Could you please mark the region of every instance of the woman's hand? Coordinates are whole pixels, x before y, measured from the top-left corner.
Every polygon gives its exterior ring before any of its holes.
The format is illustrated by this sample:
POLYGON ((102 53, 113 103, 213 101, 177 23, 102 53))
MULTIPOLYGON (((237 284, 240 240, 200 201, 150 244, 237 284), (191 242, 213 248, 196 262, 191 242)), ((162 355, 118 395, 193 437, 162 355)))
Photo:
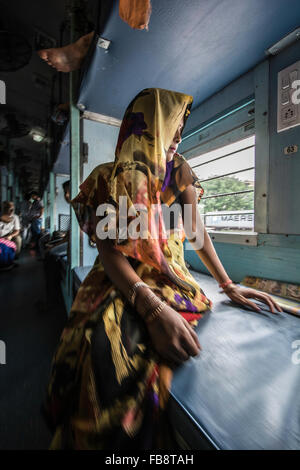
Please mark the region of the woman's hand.
POLYGON ((280 312, 282 312, 282 308, 267 294, 262 292, 259 292, 253 289, 249 288, 242 288, 234 284, 231 284, 223 290, 232 301, 236 303, 248 306, 259 312, 262 310, 256 303, 246 299, 250 298, 254 298, 259 300, 269 306, 272 313, 276 313, 275 308, 280 312))
POLYGON ((135 305, 137 310, 146 323, 154 348, 162 358, 172 363, 177 365, 187 360, 192 356, 196 356, 200 352, 201 348, 197 335, 193 329, 185 319, 175 310, 162 301, 147 287, 142 286, 138 290, 135 305), (159 311, 158 315, 149 320, 149 315, 158 307, 162 307, 159 311))
POLYGON ((201 349, 201 347, 197 335, 193 329, 185 319, 181 315, 166 304, 165 304, 157 319, 147 324, 148 329, 154 348, 163 358, 172 363, 179 364, 189 359, 189 357, 198 355, 201 349))

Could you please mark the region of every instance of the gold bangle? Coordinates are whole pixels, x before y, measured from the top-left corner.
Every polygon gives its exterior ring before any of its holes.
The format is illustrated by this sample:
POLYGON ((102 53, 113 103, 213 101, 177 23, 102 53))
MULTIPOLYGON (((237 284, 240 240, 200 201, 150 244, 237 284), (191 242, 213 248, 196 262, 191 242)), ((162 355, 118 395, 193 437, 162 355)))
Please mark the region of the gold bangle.
POLYGON ((145 320, 148 324, 153 322, 158 316, 161 312, 165 304, 163 303, 165 302, 161 302, 152 310, 148 310, 148 311, 144 317, 145 320))
POLYGON ((140 309, 139 313, 143 319, 145 319, 148 312, 149 312, 155 308, 159 305, 161 301, 160 300, 154 293, 154 292, 150 290, 146 295, 143 301, 142 305, 140 305, 141 309, 140 309))
POLYGON ((130 288, 129 293, 128 299, 132 306, 135 306, 135 302, 137 293, 137 289, 140 287, 149 287, 147 284, 141 281, 138 281, 130 288))

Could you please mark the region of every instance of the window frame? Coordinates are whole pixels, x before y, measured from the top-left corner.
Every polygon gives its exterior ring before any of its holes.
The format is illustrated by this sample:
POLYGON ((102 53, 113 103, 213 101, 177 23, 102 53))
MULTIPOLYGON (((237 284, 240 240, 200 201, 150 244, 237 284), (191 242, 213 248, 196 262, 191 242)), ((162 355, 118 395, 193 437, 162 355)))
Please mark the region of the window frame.
MULTIPOLYGON (((226 236, 225 241, 229 243, 250 244, 256 244, 257 234, 254 230, 250 231, 236 230, 225 231, 217 230, 209 230, 207 227, 207 233, 212 234, 211 238, 216 241, 224 242, 224 233, 226 236), (234 235, 231 237, 228 235, 234 235)), ((194 170, 200 166, 208 164, 216 160, 226 158, 231 155, 236 154, 244 150, 255 147, 255 143, 241 148, 241 149, 230 152, 225 151, 222 155, 207 161, 207 162, 197 164, 194 166, 190 165, 194 170)), ((239 169, 235 171, 210 178, 200 180, 201 184, 211 180, 221 178, 225 176, 228 176, 243 172, 244 171, 254 170, 254 176, 255 174, 255 165, 254 167, 246 168, 241 170, 239 169)), ((255 197, 255 192, 254 187, 253 189, 221 194, 207 196, 208 198, 217 197, 221 197, 225 195, 236 194, 253 193, 253 197, 255 197)), ((241 139, 235 142, 241 142, 247 138, 249 138, 249 134, 241 139)), ((254 206, 253 208, 254 215, 255 217, 254 206)), ((255 136, 255 132, 251 135, 255 136)), ((207 154, 205 152, 203 155, 207 154)), ((205 192, 204 195, 205 198, 205 192)))
MULTIPOLYGON (((236 230, 225 231, 217 230, 213 230, 207 229, 207 231, 210 235, 211 239, 216 242, 238 244, 256 246, 257 244, 257 237, 258 233, 254 230, 250 231, 236 230)), ((249 190, 242 191, 241 193, 249 192, 253 192, 254 202, 255 200, 255 186, 253 189, 249 190)), ((233 175, 242 171, 247 171, 245 170, 237 170, 232 172, 228 173, 228 175, 233 175)), ((208 178, 200 182, 201 184, 205 182, 215 178, 208 178)), ((224 158, 228 156, 226 152, 223 156, 218 158, 224 158)), ((254 170, 254 175, 256 175, 255 166, 250 168, 254 170)), ((238 142, 250 136, 248 135, 240 140, 236 142, 238 142)), ((255 222, 255 211, 253 206, 254 216, 254 224, 255 222)), ((227 172, 226 175, 218 176, 216 178, 220 178, 227 175, 227 172)), ((218 195, 215 197, 220 197, 223 195, 218 195)), ((208 196, 213 198, 213 195, 208 196)), ((194 167, 197 168, 198 164, 194 167)), ((245 149, 241 149, 241 151, 245 149)), ((254 148, 255 150, 255 143, 254 148)), ((231 153, 228 154, 231 155, 231 153)), ((239 192, 236 193, 239 194, 239 192)))
POLYGON ((247 245, 258 246, 258 233, 268 233, 268 227, 267 213, 268 195, 269 155, 269 65, 267 61, 258 65, 254 71, 254 94, 246 98, 228 111, 224 111, 221 115, 216 116, 208 122, 204 122, 199 126, 199 130, 193 130, 184 135, 180 150, 187 160, 250 136, 255 134, 254 197, 254 230, 250 232, 234 231, 228 232, 207 230, 212 240, 216 242, 247 245))

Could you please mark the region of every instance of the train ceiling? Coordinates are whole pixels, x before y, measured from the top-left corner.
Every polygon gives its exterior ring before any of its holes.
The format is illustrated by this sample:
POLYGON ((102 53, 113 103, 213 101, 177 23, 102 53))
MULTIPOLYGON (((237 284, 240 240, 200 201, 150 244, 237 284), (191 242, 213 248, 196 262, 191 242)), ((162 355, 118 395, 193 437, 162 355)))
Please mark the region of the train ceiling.
MULTIPOLYGON (((0 166, 8 155, 15 171, 26 176, 23 180, 23 191, 33 189, 38 190, 41 186, 41 170, 46 158, 45 142, 35 142, 32 137, 32 132, 36 130, 47 135, 49 120, 55 106, 59 103, 68 101, 68 75, 59 74, 40 59, 36 52, 37 49, 58 46, 61 38, 63 44, 68 44, 70 35, 67 11, 67 7, 70 2, 66 0, 0 0, 1 13, 0 18, 0 79, 6 83, 6 105, 0 104, 0 148, 5 149, 0 160, 0 166)), ((97 0, 87 0, 87 12, 90 17, 97 0)))
MULTIPOLYGON (((266 49, 300 25, 300 0, 152 0, 152 13, 148 31, 133 30, 120 19, 118 12, 118 0, 114 0, 113 12, 101 36, 111 41, 108 52, 97 46, 84 78, 78 100, 90 111, 121 118, 128 103, 135 94, 145 87, 160 87, 185 92, 194 96, 195 107, 264 59, 266 49)), ((45 146, 41 143, 33 142, 29 134, 21 136, 22 133, 35 127, 45 129, 52 111, 51 102, 51 88, 55 87, 54 98, 55 103, 68 101, 68 75, 59 74, 43 62, 35 52, 37 42, 44 42, 49 47, 59 42, 61 24, 66 17, 67 0, 27 0, 0 0, 1 11, 0 30, 21 34, 27 42, 23 46, 25 62, 28 54, 28 42, 32 49, 31 59, 16 71, 0 72, 0 79, 5 81, 7 86, 7 106, 0 105, 0 146, 5 147, 9 131, 10 123, 14 122, 13 129, 19 136, 10 136, 12 148, 16 150, 15 161, 19 166, 24 154, 24 167, 32 175, 31 180, 38 185, 42 161, 45 157, 45 146), (63 85, 62 97, 58 96, 58 83, 61 78, 63 85)), ((95 11, 96 0, 84 0, 91 19, 97 19, 90 14, 95 11)), ((68 31, 64 31, 63 44, 68 44, 68 31)), ((15 57, 19 65, 23 57, 15 57)))
POLYGON ((265 58, 265 50, 288 33, 300 25, 300 0, 152 0, 152 14, 148 31, 133 30, 121 20, 118 14, 117 4, 102 34, 103 37, 111 41, 109 51, 96 47, 95 53, 82 87, 78 102, 91 111, 121 119, 128 102, 142 89, 148 87, 160 87, 184 92, 194 96, 194 106, 198 105, 207 98, 250 69, 265 58))

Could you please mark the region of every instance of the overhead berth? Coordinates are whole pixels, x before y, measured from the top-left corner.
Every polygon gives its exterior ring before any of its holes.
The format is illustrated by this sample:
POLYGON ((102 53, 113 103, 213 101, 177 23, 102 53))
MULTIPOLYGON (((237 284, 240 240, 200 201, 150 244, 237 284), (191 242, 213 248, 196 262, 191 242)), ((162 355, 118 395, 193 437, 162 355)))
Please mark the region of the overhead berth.
MULTIPOLYGON (((293 362, 293 342, 300 339, 300 319, 286 313, 272 314, 264 304, 259 304, 262 309, 260 314, 232 303, 226 295, 220 294, 216 281, 207 275, 191 271, 208 297, 213 301, 213 313, 203 315, 197 328, 202 350, 197 358, 191 358, 175 372, 172 385, 169 414, 173 426, 182 445, 192 449, 219 449, 230 450, 253 449, 300 449, 300 365, 293 362)), ((75 283, 79 286, 92 267, 75 268, 75 283)))
POLYGON ((58 154, 55 164, 53 168, 54 173, 59 174, 70 174, 70 126, 69 122, 66 126, 63 137, 58 154))
POLYGON ((299 11, 299 0, 290 0, 288 9, 286 0, 273 0, 271 8, 266 8, 266 4, 260 0, 220 0, 213 2, 205 0, 176 0, 168 1, 152 0, 152 12, 149 25, 149 31, 132 29, 120 19, 117 2, 101 36, 111 42, 108 50, 102 48, 96 41, 94 51, 84 76, 78 102, 80 109, 121 119, 130 100, 142 89, 152 87, 171 89, 193 95, 195 107, 265 59, 265 50, 288 32, 298 27, 299 18, 295 12, 299 11), (228 27, 232 22, 234 17, 236 27, 228 27))

